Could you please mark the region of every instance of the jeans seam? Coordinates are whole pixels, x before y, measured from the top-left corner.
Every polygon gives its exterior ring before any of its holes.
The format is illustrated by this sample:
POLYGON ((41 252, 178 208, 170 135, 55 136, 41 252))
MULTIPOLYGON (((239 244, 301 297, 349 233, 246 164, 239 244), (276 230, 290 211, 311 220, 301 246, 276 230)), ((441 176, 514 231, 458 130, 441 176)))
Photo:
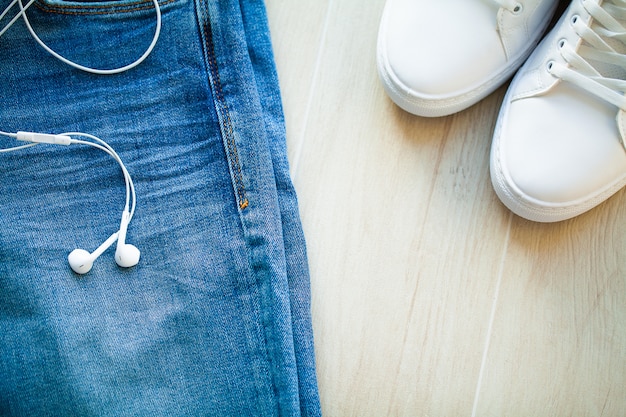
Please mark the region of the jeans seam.
MULTIPOLYGON (((40 1, 35 1, 35 6, 43 12, 77 16, 90 15, 101 15, 123 13, 129 13, 146 10, 154 9, 154 3, 149 0, 140 0, 129 3, 121 2, 115 2, 111 4, 107 4, 101 5, 97 4, 93 5, 80 5, 76 4, 68 5, 52 5, 44 3, 40 1)), ((160 7, 174 2, 177 0, 164 0, 159 2, 160 7)))
POLYGON ((211 82, 215 95, 216 106, 221 116, 220 121, 222 128, 227 156, 232 174, 238 207, 242 210, 246 209, 249 205, 246 190, 243 179, 243 172, 235 139, 232 121, 227 103, 224 96, 222 84, 215 55, 212 31, 209 24, 202 25, 207 44, 207 58, 209 70, 211 74, 211 82))

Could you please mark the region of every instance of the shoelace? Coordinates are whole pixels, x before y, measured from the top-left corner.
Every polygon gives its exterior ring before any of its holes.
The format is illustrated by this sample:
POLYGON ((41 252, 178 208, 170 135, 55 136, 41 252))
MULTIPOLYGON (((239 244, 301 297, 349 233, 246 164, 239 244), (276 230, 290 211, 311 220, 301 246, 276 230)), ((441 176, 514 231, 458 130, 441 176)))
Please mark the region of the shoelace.
POLYGON ((605 0, 601 6, 595 0, 582 0, 582 4, 592 18, 593 26, 578 16, 572 16, 571 23, 576 33, 583 41, 578 48, 564 40, 559 41, 558 46, 561 54, 567 65, 553 61, 548 62, 548 70, 551 74, 560 79, 571 83, 604 100, 616 106, 626 112, 626 98, 623 93, 626 89, 626 81, 622 78, 626 77, 626 56, 623 51, 626 51, 626 28, 617 20, 626 21, 626 0, 605 0))
POLYGON ((492 0, 496 3, 500 5, 500 6, 513 13, 519 13, 522 9, 522 4, 515 0, 492 0))

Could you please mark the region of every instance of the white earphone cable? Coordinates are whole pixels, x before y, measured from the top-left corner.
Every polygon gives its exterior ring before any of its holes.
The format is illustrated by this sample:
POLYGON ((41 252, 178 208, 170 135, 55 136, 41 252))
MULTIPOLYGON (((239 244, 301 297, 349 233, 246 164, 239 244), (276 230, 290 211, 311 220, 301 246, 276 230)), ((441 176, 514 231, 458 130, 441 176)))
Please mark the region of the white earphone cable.
MULTIPOLYGON (((24 6, 23 6, 21 11, 16 14, 2 30, 0 30, 0 37, 22 16, 26 9, 30 7, 34 2, 36 0, 31 0, 24 6)), ((13 0, 5 9, 0 16, 0 22, 10 10, 17 2, 19 0, 13 0)))
MULTIPOLYGON (((101 139, 93 135, 79 132, 69 132, 61 134, 64 136, 75 136, 88 138, 96 142, 71 138, 69 144, 80 144, 96 148, 105 152, 115 159, 119 165, 122 171, 124 177, 126 193, 125 206, 124 210, 129 213, 128 219, 129 223, 134 214, 136 203, 136 194, 133 180, 120 157, 110 145, 101 139)), ((0 149, 0 153, 6 153, 16 151, 41 144, 39 143, 31 143, 15 147, 0 149)), ((0 135, 10 137, 16 139, 18 134, 0 131, 0 135)))
MULTIPOLYGON (((20 150, 35 146, 39 143, 29 143, 31 144, 27 144, 15 147, 7 148, 0 148, 0 153, 6 153, 20 150)), ((0 131, 0 136, 4 136, 13 138, 17 138, 17 134, 0 131)))
MULTIPOLYGON (((93 135, 79 132, 70 132, 59 135, 54 135, 24 132, 12 133, 0 131, 0 135, 23 141, 29 141, 30 143, 9 148, 0 148, 0 153, 6 153, 25 149, 43 143, 59 144, 64 145, 79 144, 97 148, 107 153, 117 161, 123 173, 126 193, 125 204, 119 231, 114 234, 91 254, 81 249, 73 250, 68 257, 69 266, 77 273, 81 274, 86 273, 90 270, 94 260, 105 250, 117 240, 116 259, 117 264, 122 267, 131 267, 138 263, 140 256, 140 251, 134 246, 124 242, 127 228, 134 214, 136 205, 136 195, 134 183, 126 167, 117 152, 106 142, 93 135), (82 137, 90 140, 76 139, 71 136, 82 137)), ((78 64, 64 57, 49 47, 41 40, 32 27, 25 11, 33 4, 35 0, 30 0, 25 4, 20 0, 12 0, 8 7, 3 10, 0 16, 0 22, 15 5, 19 4, 20 11, 0 30, 0 37, 21 17, 31 35, 40 46, 50 54, 62 62, 72 67, 92 74, 105 75, 117 74, 131 69, 142 63, 152 52, 155 47, 159 37, 162 23, 160 7, 157 0, 151 0, 155 7, 156 19, 156 27, 152 41, 144 53, 135 61, 122 67, 111 69, 97 69, 78 64)))
POLYGON ((18 3, 20 10, 0 32, 0 37, 16 22, 19 17, 22 17, 27 28, 31 35, 40 46, 50 54, 62 62, 75 68, 86 72, 101 75, 108 75, 117 74, 132 69, 144 61, 153 51, 159 38, 162 24, 161 11, 157 0, 151 0, 155 7, 156 19, 156 26, 154 35, 150 44, 144 53, 135 61, 127 65, 118 68, 110 69, 98 69, 85 66, 74 62, 64 57, 49 47, 35 32, 26 14, 26 10, 33 4, 35 0, 30 0, 26 5, 20 0, 13 0, 0 15, 0 21, 4 18, 11 8, 18 3))
POLYGON ((93 140, 99 143, 96 143, 78 139, 72 139, 71 143, 86 145, 102 150, 114 158, 118 162, 123 174, 125 182, 126 192, 125 211, 129 211, 129 222, 132 218, 135 210, 136 202, 136 196, 134 183, 126 167, 119 156, 110 145, 95 136, 89 134, 78 132, 68 132, 61 134, 67 136, 82 136, 93 140))

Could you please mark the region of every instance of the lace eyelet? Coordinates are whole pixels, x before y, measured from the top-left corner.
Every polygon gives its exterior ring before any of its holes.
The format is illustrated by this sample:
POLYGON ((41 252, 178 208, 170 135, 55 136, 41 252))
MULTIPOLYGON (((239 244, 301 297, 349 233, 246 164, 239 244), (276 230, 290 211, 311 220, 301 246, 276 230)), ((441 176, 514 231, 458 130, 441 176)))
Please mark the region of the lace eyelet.
POLYGON ((579 15, 574 15, 572 16, 570 21, 571 25, 575 25, 580 17, 579 15))
POLYGON ((548 61, 546 65, 546 70, 547 68, 548 73, 552 74, 552 70, 554 66, 555 62, 556 61, 551 60, 549 61, 548 61))
POLYGON ((523 5, 519 3, 517 3, 513 9, 512 12, 514 14, 519 14, 521 13, 523 9, 523 5))
POLYGON ((566 39, 562 38, 564 39, 560 39, 557 44, 557 47, 559 50, 564 48, 567 42, 566 39))

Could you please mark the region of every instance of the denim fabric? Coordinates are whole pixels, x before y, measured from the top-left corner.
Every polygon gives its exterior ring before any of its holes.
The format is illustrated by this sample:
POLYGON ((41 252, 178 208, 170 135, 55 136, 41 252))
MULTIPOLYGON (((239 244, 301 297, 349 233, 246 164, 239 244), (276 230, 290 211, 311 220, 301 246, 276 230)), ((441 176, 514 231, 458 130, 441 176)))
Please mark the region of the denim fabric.
MULTIPOLYGON (((281 104, 264 7, 261 0, 175 0, 162 2, 163 26, 160 39, 151 56, 134 70, 106 77, 80 72, 52 58, 35 43, 20 21, 0 38, 1 99, 0 130, 51 132, 83 131, 103 138, 120 154, 135 182, 139 202, 126 239, 143 251, 139 265, 126 270, 115 265, 112 248, 101 256, 88 274, 79 277, 67 265, 67 254, 76 247, 92 251, 118 228, 124 201, 124 181, 118 165, 106 154, 90 147, 41 145, 0 157, 0 416, 315 416, 320 414, 315 373, 307 262, 296 197, 289 175, 281 104)), ((154 34, 154 11, 150 1, 73 2, 49 0, 32 6, 27 13, 35 30, 54 50, 81 64, 97 68, 114 68, 130 63, 144 51, 154 34)), ((15 146, 7 138, 1 147, 15 146)))

